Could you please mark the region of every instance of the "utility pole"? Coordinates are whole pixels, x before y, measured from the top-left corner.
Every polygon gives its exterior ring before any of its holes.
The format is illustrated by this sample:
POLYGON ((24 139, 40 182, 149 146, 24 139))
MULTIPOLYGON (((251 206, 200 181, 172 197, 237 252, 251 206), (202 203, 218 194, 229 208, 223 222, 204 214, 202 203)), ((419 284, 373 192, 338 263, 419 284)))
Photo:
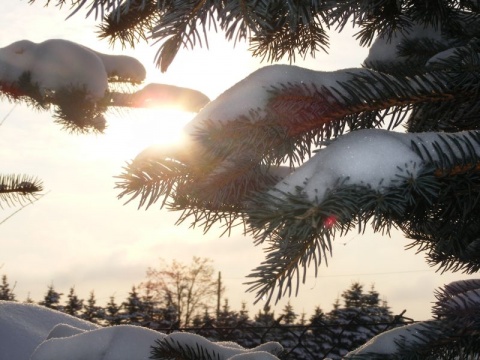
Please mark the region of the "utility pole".
POLYGON ((217 307, 216 316, 217 320, 218 320, 220 312, 221 294, 222 290, 221 279, 221 273, 219 270, 218 274, 217 287, 217 307))

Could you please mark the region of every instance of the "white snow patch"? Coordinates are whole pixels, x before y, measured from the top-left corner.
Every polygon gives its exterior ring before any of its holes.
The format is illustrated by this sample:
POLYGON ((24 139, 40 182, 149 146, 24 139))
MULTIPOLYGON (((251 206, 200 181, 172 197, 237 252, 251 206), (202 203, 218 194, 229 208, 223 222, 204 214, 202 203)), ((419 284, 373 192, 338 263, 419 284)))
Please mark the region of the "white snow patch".
POLYGON ((202 123, 209 120, 218 123, 226 123, 237 119, 242 116, 248 116, 251 110, 257 111, 263 117, 268 103, 272 96, 272 87, 279 87, 280 85, 297 84, 304 84, 317 87, 318 89, 324 86, 331 89, 342 90, 338 83, 347 81, 355 76, 362 74, 372 73, 372 70, 364 69, 346 69, 330 72, 317 71, 290 65, 270 65, 262 68, 254 72, 227 90, 214 100, 206 105, 189 124, 185 127, 185 131, 190 134, 194 134, 198 129, 202 127, 202 123))
POLYGON ((422 38, 428 38, 428 39, 444 43, 448 41, 441 33, 440 29, 436 29, 432 26, 428 26, 417 24, 408 29, 404 29, 403 31, 397 31, 389 38, 386 36, 380 36, 374 41, 369 50, 369 54, 364 61, 366 65, 377 62, 387 62, 396 63, 404 61, 403 57, 398 56, 398 50, 397 48, 400 43, 406 39, 410 39, 410 40, 422 38))
POLYGON ((271 342, 263 344, 253 349, 246 349, 239 345, 231 342, 212 342, 198 335, 187 333, 175 333, 168 335, 138 326, 122 325, 104 328, 73 317, 66 314, 35 305, 22 304, 14 302, 0 301, 0 359, 17 360, 144 360, 150 359, 152 347, 156 345, 156 340, 169 340, 170 344, 184 347, 188 345, 195 349, 201 345, 209 354, 215 354, 219 359, 264 360, 278 359, 275 355, 280 353, 283 349, 279 343, 271 342))
POLYGON ((141 82, 145 79, 146 75, 146 70, 142 64, 136 59, 132 57, 123 55, 113 55, 105 54, 92 50, 102 61, 108 76, 117 76, 121 79, 125 79, 136 83, 141 82))
POLYGON ((93 360, 146 360, 150 359, 151 347, 155 345, 155 341, 165 336, 164 334, 140 327, 125 325, 116 326, 98 329, 77 334, 69 337, 53 338, 42 342, 31 356, 30 360, 82 360, 86 359, 93 360))
POLYGON ((381 354, 392 354, 408 345, 413 345, 422 341, 418 337, 425 328, 425 324, 428 324, 428 320, 427 322, 412 324, 390 330, 376 336, 359 348, 349 353, 344 357, 347 359, 356 355, 362 355, 370 353, 381 354))
POLYGON ((456 295, 445 301, 441 303, 443 309, 442 313, 444 313, 445 309, 449 309, 451 314, 457 313, 461 313, 466 310, 467 311, 475 311, 479 308, 480 304, 480 289, 476 289, 474 290, 470 290, 460 294, 456 295))
POLYGON ((69 87, 84 87, 93 99, 99 99, 103 97, 108 88, 108 76, 115 74, 121 78, 130 79, 136 82, 142 81, 145 77, 145 67, 135 59, 127 56, 117 55, 108 55, 96 52, 86 47, 67 40, 59 39, 52 39, 39 43, 26 40, 20 40, 0 49, 0 81, 10 83, 16 82, 24 72, 30 72, 32 82, 38 84, 42 92, 51 91, 57 91, 62 88, 69 87))
POLYGON ((283 351, 283 347, 277 342, 269 342, 258 346, 252 349, 246 349, 238 345, 234 346, 230 343, 225 343, 219 342, 215 343, 210 341, 199 335, 179 332, 168 335, 164 340, 174 347, 178 344, 182 346, 188 346, 194 349, 199 346, 205 349, 212 357, 217 356, 219 360, 246 359, 258 360, 269 359, 278 359, 275 355, 280 353, 283 351))
POLYGON ((440 52, 436 54, 427 61, 426 66, 431 66, 439 64, 440 65, 451 57, 454 56, 458 56, 457 54, 458 48, 454 47, 440 52))
POLYGON ((17 81, 24 71, 28 71, 30 68, 33 61, 33 50, 38 45, 28 40, 20 40, 0 49, 0 80, 9 83, 17 81))
POLYGON ((77 334, 85 332, 85 330, 80 328, 75 327, 67 324, 58 324, 51 330, 47 337, 47 339, 55 338, 59 338, 72 336, 77 334))
POLYGON ((384 130, 358 130, 338 138, 325 148, 321 150, 294 172, 276 185, 274 189, 284 192, 295 194, 297 186, 302 187, 310 201, 321 201, 324 197, 327 190, 333 188, 339 179, 345 180, 345 184, 352 184, 368 186, 378 190, 391 185, 396 179, 399 171, 398 167, 404 168, 406 164, 415 176, 418 166, 422 161, 420 157, 412 151, 410 144, 411 136, 384 130))
POLYGON ((257 352, 244 353, 235 355, 229 358, 228 360, 274 360, 279 358, 267 352, 261 351, 255 351, 257 352))
POLYGON ((51 330, 58 324, 65 324, 79 329, 88 330, 92 330, 98 328, 98 326, 62 313, 51 310, 40 306, 2 301, 0 301, 0 359, 23 360, 28 360, 35 349, 39 344, 47 338, 51 330))
MULTIPOLYGON (((326 147, 321 150, 291 174, 278 183, 271 192, 276 196, 283 197, 279 192, 295 194, 299 186, 311 202, 321 202, 324 198, 326 191, 335 187, 340 179, 344 185, 352 185, 367 186, 375 190, 380 191, 401 181, 400 175, 415 178, 424 165, 424 159, 428 159, 427 152, 433 161, 449 158, 460 157, 462 153, 468 153, 471 149, 464 143, 459 149, 456 143, 450 140, 451 135, 433 132, 417 133, 401 133, 377 129, 365 129, 352 132, 339 137, 326 147), (412 147, 412 143, 416 144, 420 151, 421 157, 412 147), (434 144, 444 149, 440 154, 436 152, 434 144), (440 137, 451 146, 448 149, 440 137)), ((471 136, 467 131, 454 134, 458 138, 471 136)), ((480 156, 480 148, 475 148, 476 154, 480 156)))

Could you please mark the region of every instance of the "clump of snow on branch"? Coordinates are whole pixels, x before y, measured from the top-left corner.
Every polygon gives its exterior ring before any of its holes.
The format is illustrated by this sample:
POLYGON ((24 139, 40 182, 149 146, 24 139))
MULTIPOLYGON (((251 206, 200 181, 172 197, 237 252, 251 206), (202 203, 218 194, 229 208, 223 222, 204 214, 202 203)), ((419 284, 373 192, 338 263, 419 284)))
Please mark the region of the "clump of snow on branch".
POLYGON ((420 322, 422 323, 411 324, 407 325, 387 331, 376 336, 359 348, 346 355, 346 359, 365 354, 382 354, 386 355, 390 354, 394 354, 406 346, 411 346, 420 343, 418 336, 420 331, 423 330, 426 322, 420 322))
POLYGON ((436 293, 437 302, 433 312, 439 317, 446 317, 454 315, 457 319, 461 317, 465 317, 470 318, 478 309, 480 305, 480 279, 469 279, 467 280, 461 280, 450 283, 441 290, 436 293))
POLYGON ((433 349, 440 349, 444 343, 447 347, 449 342, 458 343, 460 350, 462 345, 461 336, 471 336, 476 340, 478 331, 477 326, 478 309, 480 302, 480 279, 469 279, 452 282, 436 292, 437 301, 433 308, 434 320, 423 321, 390 330, 376 336, 362 346, 346 355, 344 359, 364 359, 374 355, 378 358, 383 355, 397 355, 393 358, 404 358, 408 351, 420 350, 418 354, 425 354, 421 349, 429 346, 433 349))
POLYGON ((384 130, 369 129, 352 132, 338 138, 325 148, 320 151, 290 175, 275 186, 275 190, 282 192, 294 194, 297 187, 301 187, 309 199, 313 202, 317 199, 320 203, 328 189, 332 189, 340 179, 344 179, 343 184, 352 184, 369 186, 375 189, 391 186, 398 172, 398 167, 407 164, 414 176, 422 160, 410 147, 411 136, 384 130))
MULTIPOLYGON (((95 51, 91 50, 101 59, 104 66, 107 74, 109 78, 117 78, 118 81, 122 81, 134 83, 140 83, 145 80, 146 74, 146 70, 142 64, 136 59, 132 57, 123 55, 113 55, 105 54, 95 51)), ((91 49, 85 48, 89 51, 91 49)))
MULTIPOLYGON (((274 187, 273 193, 289 193, 294 194, 299 186, 312 202, 321 202, 327 190, 332 189, 340 182, 344 185, 353 185, 366 186, 378 191, 394 185, 399 181, 399 169, 406 169, 413 180, 425 164, 424 157, 416 150, 422 148, 424 153, 430 154, 429 163, 438 162, 442 159, 455 157, 467 152, 467 143, 450 152, 440 153, 436 150, 434 144, 438 144, 441 137, 445 141, 443 149, 447 150, 449 137, 434 132, 424 133, 401 133, 377 129, 365 129, 352 132, 339 137, 315 155, 274 187), (412 143, 417 145, 415 148, 412 143)), ((470 137, 468 132, 456 133, 457 137, 470 137)), ((476 154, 480 157, 480 149, 476 148, 476 154)))
POLYGON ((131 94, 117 93, 112 93, 112 104, 115 106, 157 108, 176 108, 191 112, 197 112, 205 106, 210 100, 207 96, 198 90, 166 84, 151 83, 146 85, 141 89, 131 94))
POLYGON ((276 87, 295 84, 304 84, 308 86, 314 85, 319 89, 323 87, 342 92, 340 84, 362 74, 372 73, 373 70, 353 68, 329 72, 325 71, 317 71, 291 65, 271 65, 260 68, 227 90, 214 100, 205 106, 199 114, 185 127, 185 131, 190 134, 194 134, 197 130, 202 128, 207 121, 217 123, 224 123, 236 120, 242 116, 248 116, 249 111, 256 111, 260 118, 266 115, 269 102, 273 97, 273 89, 276 87))
POLYGON ((102 54, 87 47, 64 39, 52 39, 37 43, 27 40, 20 40, 0 49, 0 93, 15 101, 26 101, 43 109, 52 105, 56 106, 55 118, 65 129, 82 132, 93 130, 103 132, 106 122, 103 116, 109 106, 136 108, 140 107, 151 107, 174 108, 185 111, 197 112, 210 101, 208 97, 196 90, 163 84, 149 84, 135 92, 118 92, 116 83, 140 84, 146 79, 146 68, 136 59, 131 56, 102 54))
POLYGON ((404 40, 427 39, 431 41, 448 44, 449 40, 443 35, 438 27, 436 28, 423 24, 416 24, 408 28, 395 32, 390 36, 377 37, 369 49, 369 53, 364 62, 367 66, 378 63, 401 63, 406 59, 398 54, 399 47, 404 40))
POLYGON ((144 80, 146 72, 144 67, 134 58, 123 56, 106 55, 94 51, 86 47, 67 40, 59 39, 51 39, 40 43, 35 43, 28 40, 21 40, 0 49, 0 82, 11 83, 16 82, 23 73, 30 72, 32 83, 37 84, 42 92, 51 91, 57 91, 68 87, 85 88, 93 100, 102 99, 108 89, 108 77, 117 76, 122 79, 129 79, 139 82, 144 80))
MULTIPOLYGON (((340 179, 345 184, 366 186, 378 190, 391 186, 397 180, 399 168, 406 169, 411 177, 415 177, 425 160, 412 146, 412 142, 420 142, 425 149, 435 152, 431 144, 441 139, 435 133, 407 134, 375 129, 365 129, 340 136, 334 141, 304 163, 274 188, 280 192, 295 194, 296 187, 302 187, 310 200, 321 201, 326 191, 333 188, 340 179)), ((325 89, 331 94, 331 100, 328 96, 321 100, 338 104, 341 98, 349 98, 348 90, 342 85, 350 80, 367 76, 375 76, 380 73, 367 69, 346 69, 330 72, 317 71, 289 65, 274 65, 261 68, 233 86, 203 108, 184 129, 186 136, 185 148, 193 149, 187 156, 184 150, 179 160, 194 168, 199 157, 205 156, 201 149, 207 146, 213 149, 212 154, 218 148, 235 149, 239 139, 226 138, 204 141, 198 134, 208 135, 208 131, 220 125, 219 129, 226 125, 243 119, 253 123, 265 120, 269 122, 267 126, 279 117, 284 116, 281 125, 294 130, 296 125, 284 122, 298 115, 294 113, 276 113, 270 104, 281 92, 281 88, 300 84, 310 89, 325 89)), ((201 170, 202 178, 198 181, 208 187, 207 181, 239 171, 245 158, 252 162, 262 161, 262 144, 252 143, 252 146, 241 147, 242 151, 234 151, 224 152, 225 156, 211 161, 210 172, 206 178, 201 170)), ((381 93, 382 84, 369 87, 369 94, 381 93)), ((170 148, 167 154, 156 154, 160 156, 176 157, 170 148)), ((436 36, 433 30, 426 29, 424 33, 436 36)), ((276 170, 276 164, 272 164, 272 171, 276 170)), ((145 159, 145 151, 139 158, 145 159)), ((245 178, 250 176, 246 169, 245 178)), ((325 107, 328 116, 328 103, 325 107)), ((269 146, 281 146, 276 143, 269 146)), ((320 118, 323 114, 315 114, 320 118)), ((282 169, 282 175, 286 172, 282 169)))

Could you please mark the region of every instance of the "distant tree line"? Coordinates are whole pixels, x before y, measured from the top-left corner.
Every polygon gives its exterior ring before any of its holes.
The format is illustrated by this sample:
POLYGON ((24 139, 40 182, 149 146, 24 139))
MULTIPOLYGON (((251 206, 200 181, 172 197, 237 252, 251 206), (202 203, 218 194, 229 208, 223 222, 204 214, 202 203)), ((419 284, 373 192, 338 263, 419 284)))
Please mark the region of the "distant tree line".
MULTIPOLYGON (((93 290, 86 301, 78 297, 74 287, 70 288, 65 300, 61 302, 63 294, 56 291, 53 285, 49 286, 43 298, 38 304, 104 326, 122 325, 126 324, 140 326, 159 331, 168 332, 180 329, 195 332, 211 340, 234 341, 245 347, 254 347, 266 341, 279 341, 286 349, 290 349, 292 358, 299 359, 321 358, 326 355, 333 359, 339 359, 347 352, 354 349, 385 330, 401 323, 401 319, 394 317, 387 304, 380 296, 373 286, 366 292, 362 284, 355 282, 341 294, 341 298, 336 300, 331 311, 325 313, 318 305, 310 317, 296 312, 289 302, 277 316, 269 307, 265 308, 251 317, 244 303, 239 311, 231 309, 228 300, 224 297, 222 306, 216 311, 206 306, 193 312, 190 322, 182 322, 181 313, 174 302, 159 301, 158 297, 153 295, 152 282, 147 282, 138 286, 133 286, 124 301, 118 303, 113 295, 105 306, 98 306, 93 290)), ((0 300, 17 301, 14 291, 8 282, 7 276, 3 274, 0 289, 0 300)), ((209 262, 197 258, 194 264, 206 266, 209 262)), ((25 302, 35 303, 29 296, 25 302)))

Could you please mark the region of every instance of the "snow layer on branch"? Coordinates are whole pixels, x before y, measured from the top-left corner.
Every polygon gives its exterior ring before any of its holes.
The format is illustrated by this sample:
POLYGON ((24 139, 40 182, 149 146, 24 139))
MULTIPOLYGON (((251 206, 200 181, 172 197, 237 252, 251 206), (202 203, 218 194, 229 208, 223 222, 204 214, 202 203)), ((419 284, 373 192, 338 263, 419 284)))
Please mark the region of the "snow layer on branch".
POLYGON ((302 187, 308 198, 313 202, 317 197, 319 202, 323 199, 326 191, 333 188, 339 179, 345 180, 345 184, 355 184, 369 186, 375 189, 391 185, 396 178, 399 165, 403 168, 405 164, 415 172, 417 167, 414 165, 422 162, 421 158, 413 152, 410 146, 411 137, 403 134, 382 130, 359 130, 340 137, 323 149, 301 166, 293 173, 275 186, 276 190, 294 194, 297 186, 302 187))
POLYGON ((404 29, 403 31, 397 31, 389 38, 386 36, 379 36, 370 47, 368 57, 363 61, 367 66, 379 62, 391 62, 396 63, 404 61, 402 57, 398 55, 398 51, 397 47, 406 39, 411 40, 423 38, 443 43, 447 43, 448 41, 441 33, 440 29, 436 29, 432 26, 428 26, 417 24, 408 29, 404 29))
POLYGON ((478 289, 469 290, 451 297, 447 300, 443 301, 439 304, 442 308, 441 313, 446 315, 455 316, 466 315, 471 314, 478 310, 480 306, 480 288, 476 288, 478 289))
POLYGON ((269 101, 272 97, 272 90, 283 85, 294 84, 304 84, 314 86, 319 89, 325 87, 338 90, 348 97, 348 94, 339 86, 339 82, 345 82, 357 75, 372 73, 372 70, 355 68, 351 69, 346 69, 330 72, 316 71, 291 65, 270 65, 262 68, 254 72, 227 90, 213 101, 207 104, 193 120, 185 127, 185 131, 189 134, 193 134, 200 128, 205 121, 212 121, 215 123, 226 123, 237 119, 243 116, 248 116, 251 110, 256 111, 262 118, 266 113, 269 101))
POLYGON ((102 61, 108 76, 111 77, 117 76, 121 80, 138 83, 143 81, 146 76, 146 70, 142 64, 136 59, 132 57, 123 55, 113 55, 105 54, 98 52, 92 50, 102 61))
POLYGON ((96 52, 84 46, 62 39, 51 39, 37 44, 27 40, 18 41, 0 49, 0 82, 12 83, 18 80, 23 73, 30 72, 32 83, 37 83, 43 93, 47 90, 56 91, 66 87, 84 87, 93 99, 99 99, 103 97, 108 88, 108 77, 115 75, 122 79, 131 79, 137 82, 145 79, 145 68, 135 59, 127 56, 107 55, 96 52))
MULTIPOLYGON (((321 202, 324 198, 326 191, 335 188, 340 180, 344 185, 353 185, 366 186, 379 191, 402 180, 399 175, 415 178, 424 165, 424 159, 431 157, 433 162, 447 159, 452 160, 471 150, 466 144, 462 144, 462 149, 458 148, 458 143, 452 141, 452 135, 431 132, 421 133, 399 133, 391 131, 375 129, 365 129, 352 132, 339 137, 329 145, 321 150, 291 174, 277 184, 271 192, 278 197, 278 192, 295 194, 300 187, 311 202, 321 202), (414 142, 419 150, 415 151, 412 146, 414 142), (439 154, 436 149, 442 149, 439 154)), ((462 132, 454 134, 457 139, 469 137, 469 132, 462 132)), ((480 156, 480 150, 477 146, 475 155, 480 156)))
POLYGON ((177 108, 187 111, 193 112, 197 112, 207 104, 210 100, 206 95, 199 91, 193 89, 164 84, 151 83, 146 85, 141 89, 131 94, 117 93, 112 93, 113 104, 117 106, 140 107, 177 108))
POLYGON ((425 329, 425 324, 428 324, 428 320, 427 322, 416 323, 393 329, 376 336, 359 348, 349 353, 344 357, 347 359, 353 357, 356 355, 363 355, 371 353, 377 354, 394 354, 399 350, 409 345, 413 345, 422 342, 420 335, 425 329))

